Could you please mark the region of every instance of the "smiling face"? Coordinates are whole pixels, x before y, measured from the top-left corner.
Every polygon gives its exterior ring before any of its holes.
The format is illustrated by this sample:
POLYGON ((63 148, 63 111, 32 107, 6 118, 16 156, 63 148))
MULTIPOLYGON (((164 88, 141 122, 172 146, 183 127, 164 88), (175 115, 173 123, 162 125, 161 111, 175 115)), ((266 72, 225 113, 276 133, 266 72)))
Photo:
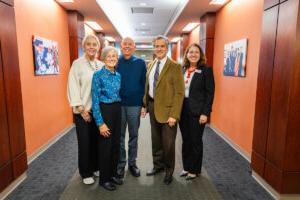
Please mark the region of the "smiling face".
POLYGON ((107 54, 104 60, 105 66, 109 68, 111 70, 113 70, 117 63, 118 59, 118 55, 116 51, 114 50, 110 50, 107 54))
POLYGON ((130 38, 124 38, 122 41, 121 45, 121 49, 122 55, 123 55, 125 59, 129 59, 133 54, 135 51, 135 45, 134 41, 130 38))
POLYGON ((195 46, 191 46, 188 51, 187 54, 187 58, 191 65, 196 66, 198 62, 200 59, 200 50, 199 48, 195 46))
POLYGON ((159 39, 155 41, 154 44, 154 53, 158 59, 162 59, 167 55, 168 49, 167 45, 164 39, 159 39))
POLYGON ((98 43, 95 38, 91 37, 88 37, 85 42, 83 47, 84 49, 84 51, 86 55, 89 59, 94 59, 96 56, 99 49, 100 48, 98 43))

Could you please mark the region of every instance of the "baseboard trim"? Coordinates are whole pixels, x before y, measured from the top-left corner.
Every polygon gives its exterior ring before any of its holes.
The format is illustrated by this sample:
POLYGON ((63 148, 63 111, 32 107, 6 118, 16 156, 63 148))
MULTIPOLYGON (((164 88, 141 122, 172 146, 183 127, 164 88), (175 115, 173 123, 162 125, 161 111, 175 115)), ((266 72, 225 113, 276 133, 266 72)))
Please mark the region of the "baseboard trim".
POLYGON ((228 137, 221 131, 216 128, 216 127, 211 124, 206 125, 209 127, 219 136, 229 145, 234 149, 243 157, 250 163, 251 161, 251 156, 246 152, 239 146, 236 144, 228 137))
MULTIPOLYGON (((300 198, 300 194, 281 194, 279 193, 274 189, 261 177, 254 171, 252 169, 252 176, 256 182, 262 186, 274 199, 279 200, 299 200, 300 198)), ((247 153, 240 147, 237 145, 221 131, 211 124, 206 125, 209 127, 219 136, 229 145, 237 152, 249 162, 249 165, 251 162, 251 156, 247 153)))
POLYGON ((44 152, 54 144, 61 138, 74 128, 75 126, 73 123, 72 125, 67 128, 66 128, 57 135, 51 139, 45 144, 41 147, 34 153, 30 156, 29 155, 27 159, 28 161, 28 165, 32 162, 44 152))
POLYGON ((300 198, 300 194, 281 194, 279 193, 275 190, 258 174, 254 171, 252 169, 252 176, 256 181, 257 182, 275 199, 278 200, 299 200, 300 198))
POLYGON ((15 180, 0 193, 0 200, 3 200, 16 188, 25 180, 27 176, 26 172, 24 173, 15 180))

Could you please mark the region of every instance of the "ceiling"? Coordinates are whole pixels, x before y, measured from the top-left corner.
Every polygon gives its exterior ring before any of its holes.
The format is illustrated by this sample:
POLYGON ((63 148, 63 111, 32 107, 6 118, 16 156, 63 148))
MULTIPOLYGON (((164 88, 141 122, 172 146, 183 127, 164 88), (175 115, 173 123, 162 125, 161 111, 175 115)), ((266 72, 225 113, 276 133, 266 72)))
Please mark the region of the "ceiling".
POLYGON ((209 5, 210 0, 131 0, 114 0, 110 1, 106 0, 74 0, 74 3, 58 3, 68 10, 76 10, 84 16, 85 21, 96 21, 103 29, 103 33, 107 36, 111 36, 119 40, 125 36, 131 36, 138 42, 147 42, 151 41, 153 37, 160 34, 165 35, 171 38, 178 36, 182 33, 182 29, 188 22, 199 22, 200 16, 207 12, 215 12, 221 8, 221 6, 209 5), (116 16, 112 16, 113 12, 117 14, 116 16), (108 3, 107 5, 103 5, 103 3, 108 3))

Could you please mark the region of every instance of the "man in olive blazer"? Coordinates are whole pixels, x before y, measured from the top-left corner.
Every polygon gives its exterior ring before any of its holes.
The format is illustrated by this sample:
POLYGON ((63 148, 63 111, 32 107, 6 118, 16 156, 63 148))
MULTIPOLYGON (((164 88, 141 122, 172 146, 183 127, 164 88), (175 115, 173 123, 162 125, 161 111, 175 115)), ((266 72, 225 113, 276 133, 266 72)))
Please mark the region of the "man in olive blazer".
POLYGON ((172 182, 172 175, 174 171, 175 161, 175 142, 177 130, 177 122, 179 121, 184 95, 184 84, 182 70, 180 65, 167 57, 168 47, 168 39, 163 36, 157 36, 154 41, 154 51, 156 59, 152 62, 149 65, 145 87, 144 104, 145 108, 141 110, 144 117, 146 110, 149 111, 151 127, 152 148, 153 164, 153 169, 147 172, 147 176, 152 176, 165 169, 166 173, 164 180, 164 183, 168 185, 172 182))

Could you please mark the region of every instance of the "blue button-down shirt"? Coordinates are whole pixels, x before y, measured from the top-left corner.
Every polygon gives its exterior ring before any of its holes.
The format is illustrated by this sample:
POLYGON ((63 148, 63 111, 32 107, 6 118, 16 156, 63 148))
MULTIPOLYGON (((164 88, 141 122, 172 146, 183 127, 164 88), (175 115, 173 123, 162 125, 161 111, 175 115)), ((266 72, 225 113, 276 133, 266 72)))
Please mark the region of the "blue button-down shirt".
POLYGON ((102 125, 104 122, 102 116, 100 107, 100 103, 109 103, 120 102, 121 100, 120 96, 121 76, 118 72, 114 72, 114 73, 110 71, 105 67, 102 68, 102 69, 94 73, 92 81, 92 107, 93 115, 98 126, 102 125))

